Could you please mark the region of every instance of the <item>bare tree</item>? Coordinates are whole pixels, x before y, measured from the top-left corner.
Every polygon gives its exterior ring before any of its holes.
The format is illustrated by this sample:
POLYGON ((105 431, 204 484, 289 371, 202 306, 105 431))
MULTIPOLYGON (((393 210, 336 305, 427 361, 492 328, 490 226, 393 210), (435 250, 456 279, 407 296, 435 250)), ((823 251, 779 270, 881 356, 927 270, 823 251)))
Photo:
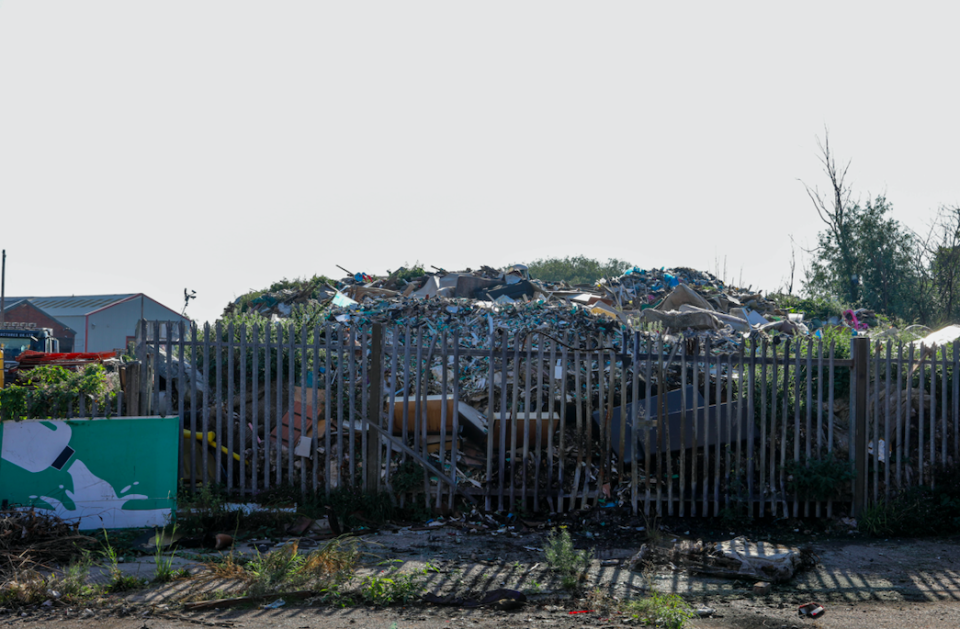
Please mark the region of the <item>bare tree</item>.
POLYGON ((919 239, 918 255, 915 264, 921 279, 922 293, 919 298, 931 303, 932 309, 936 311, 930 314, 929 319, 934 323, 946 323, 950 321, 960 319, 960 206, 941 206, 931 224, 926 239, 919 239))
POLYGON ((843 266, 842 275, 849 280, 848 298, 851 303, 857 301, 857 283, 854 277, 855 262, 852 254, 851 231, 849 223, 849 216, 852 203, 851 192, 845 181, 850 164, 849 160, 843 168, 838 168, 830 147, 828 130, 825 129, 823 142, 818 139, 818 145, 820 152, 819 160, 830 183, 829 193, 821 193, 818 187, 813 187, 801 181, 819 216, 838 247, 843 266))
POLYGON ((789 268, 790 268, 790 279, 787 293, 792 295, 793 293, 796 265, 796 244, 793 235, 790 235, 791 247, 791 256, 789 268))

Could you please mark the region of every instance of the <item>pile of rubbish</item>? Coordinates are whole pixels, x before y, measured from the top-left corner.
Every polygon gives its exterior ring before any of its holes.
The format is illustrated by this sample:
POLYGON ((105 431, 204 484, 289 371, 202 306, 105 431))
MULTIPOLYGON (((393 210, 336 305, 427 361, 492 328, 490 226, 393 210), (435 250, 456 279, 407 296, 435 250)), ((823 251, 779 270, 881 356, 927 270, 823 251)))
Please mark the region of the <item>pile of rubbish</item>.
MULTIPOLYGON (((310 308, 323 314, 313 322, 337 322, 351 326, 379 322, 398 329, 408 325, 417 330, 422 326, 428 342, 438 332, 460 332, 460 338, 489 338, 496 329, 514 332, 535 330, 553 335, 575 333, 584 348, 587 337, 601 335, 614 337, 638 331, 663 332, 669 337, 710 339, 716 353, 737 351, 745 337, 809 336, 824 325, 840 326, 863 334, 880 325, 876 313, 868 309, 848 310, 823 320, 784 310, 758 290, 727 285, 711 273, 685 267, 644 269, 635 266, 616 278, 604 278, 593 284, 573 284, 540 280, 530 276, 528 266, 514 265, 501 270, 488 266, 451 273, 439 267, 408 269, 402 267, 382 277, 350 272, 336 283, 317 277, 301 286, 260 293, 254 299, 237 298, 223 313, 254 312, 275 321, 290 317, 297 308, 310 308)), ((612 338, 608 347, 618 347, 619 340, 612 338)))
POLYGON ((628 564, 631 570, 642 571, 648 567, 668 564, 685 569, 691 573, 739 579, 759 580, 763 582, 778 583, 789 581, 798 570, 814 566, 817 559, 811 549, 801 549, 768 542, 752 542, 742 536, 733 539, 714 543, 699 541, 683 540, 667 547, 650 544, 644 544, 636 555, 629 560, 628 564))
MULTIPOLYGON (((543 281, 530 277, 527 266, 515 265, 502 271, 488 266, 453 273, 437 267, 421 275, 402 268, 378 279, 364 273, 350 274, 336 283, 310 284, 301 289, 286 289, 259 295, 248 304, 253 311, 276 320, 289 317, 295 308, 303 306, 327 306, 325 320, 360 326, 375 321, 398 327, 424 325, 430 334, 459 331, 461 338, 489 336, 495 329, 549 331, 554 334, 575 331, 580 337, 658 328, 670 334, 709 336, 716 342, 738 345, 744 335, 767 334, 808 335, 810 331, 803 321, 803 315, 784 312, 758 291, 728 286, 710 273, 687 268, 661 269, 631 269, 617 278, 604 279, 590 286, 543 281)), ((850 313, 849 326, 864 326, 870 322, 869 313, 850 313)), ((226 313, 235 311, 239 300, 227 307, 226 313)))
POLYGON ((83 548, 93 545, 94 539, 78 533, 76 523, 68 523, 51 514, 30 509, 25 511, 15 510, 0 511, 0 575, 6 576, 9 571, 16 572, 20 569, 65 564, 82 552, 83 548))
POLYGON ((25 350, 16 357, 17 366, 9 371, 14 378, 20 374, 25 374, 36 367, 45 366, 57 366, 73 371, 81 371, 86 367, 92 365, 100 365, 114 371, 120 364, 120 360, 117 356, 117 352, 59 353, 50 353, 25 350))
MULTIPOLYGON (((377 279, 364 272, 350 273, 336 283, 315 280, 302 287, 261 294, 247 304, 255 311, 278 322, 302 305, 317 305, 315 323, 336 323, 331 341, 374 323, 384 324, 384 342, 392 348, 421 348, 425 358, 440 356, 444 337, 450 349, 456 336, 459 350, 476 350, 461 356, 458 385, 462 398, 486 412, 496 400, 487 400, 491 376, 489 358, 478 353, 505 345, 513 350, 601 348, 633 352, 634 332, 640 332, 638 351, 650 354, 661 344, 663 352, 673 352, 683 341, 709 341, 713 354, 730 354, 740 350, 746 338, 811 335, 802 314, 785 312, 759 291, 728 286, 712 274, 688 268, 630 269, 617 278, 603 279, 588 286, 534 279, 523 264, 501 270, 487 266, 453 273, 435 266, 431 272, 401 268, 377 279)), ((442 394, 443 367, 431 364, 423 384, 427 395, 442 394)), ((413 390, 415 383, 403 381, 408 369, 387 372, 387 387, 394 391, 413 390)), ((503 381, 500 372, 492 374, 495 397, 503 381)), ((619 359, 607 368, 620 372, 624 365, 619 359)), ((508 385, 525 375, 508 373, 508 385)), ((599 378, 594 374, 592 385, 596 391, 599 378)), ((448 370, 447 382, 452 383, 455 375, 448 370)), ((679 383, 664 382, 668 390, 679 383)), ((571 372, 568 391, 574 391, 571 372)))
MULTIPOLYGON (((500 270, 488 266, 458 272, 399 269, 379 279, 363 272, 349 273, 339 281, 312 281, 304 286, 260 294, 242 306, 278 322, 304 307, 313 324, 334 324, 323 344, 341 353, 331 363, 329 402, 316 401, 330 417, 317 425, 318 440, 325 430, 344 435, 352 421, 351 409, 363 408, 362 388, 351 385, 364 376, 358 372, 362 361, 346 361, 347 356, 356 356, 359 342, 350 335, 375 323, 383 324, 384 343, 393 362, 385 363, 382 386, 399 419, 409 398, 408 416, 416 415, 415 398, 436 396, 451 393, 456 382, 461 426, 476 425, 479 436, 497 428, 505 392, 524 390, 520 404, 507 400, 522 415, 535 408, 545 415, 547 434, 532 433, 529 441, 546 443, 553 422, 566 412, 568 419, 585 398, 596 410, 603 399, 625 406, 636 396, 620 389, 625 369, 643 382, 645 371, 631 354, 671 353, 663 373, 652 373, 649 395, 672 392, 690 384, 672 360, 678 348, 708 340, 713 354, 730 354, 740 350, 747 339, 812 335, 803 314, 787 312, 758 290, 729 286, 710 273, 687 268, 630 269, 621 275, 588 285, 546 281, 531 277, 528 267, 516 265, 500 270), (599 348, 615 353, 598 358, 593 352, 561 369, 560 353, 599 348), (507 361, 491 364, 489 351, 507 347, 507 361), (534 355, 534 366, 513 359, 543 348, 534 355), (455 337, 460 359, 455 370, 451 361, 455 337)), ((291 431, 280 436, 285 468, 293 453, 294 468, 312 464, 312 435, 297 432, 312 412, 312 398, 302 404, 300 393, 280 423, 291 431)), ((236 440, 249 450, 254 434, 240 430, 240 419, 235 417, 236 440)), ((719 372, 705 376, 706 391, 719 390, 709 381, 726 377, 719 372)), ((439 430, 428 435, 431 448, 443 439, 439 430)), ((569 451, 548 455, 565 461, 572 455, 569 451)), ((854 313, 857 325, 868 319, 867 313, 854 313)), ((453 426, 449 424, 443 448, 448 449, 453 426)), ((640 396, 649 394, 644 382, 639 383, 640 396)), ((306 385, 312 387, 312 375, 307 373, 306 385)), ((227 308, 235 313, 239 300, 227 308)), ((340 458, 342 453, 321 453, 340 458)))

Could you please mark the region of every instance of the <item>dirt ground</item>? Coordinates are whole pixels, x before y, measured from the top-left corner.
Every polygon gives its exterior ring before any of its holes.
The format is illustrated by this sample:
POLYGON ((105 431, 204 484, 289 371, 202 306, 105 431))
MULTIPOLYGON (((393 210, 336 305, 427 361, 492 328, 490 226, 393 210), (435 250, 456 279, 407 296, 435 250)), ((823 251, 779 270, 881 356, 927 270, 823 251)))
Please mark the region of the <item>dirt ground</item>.
MULTIPOLYGON (((305 607, 277 610, 237 610, 188 614, 174 609, 144 609, 125 613, 120 610, 90 612, 74 611, 25 612, 24 616, 0 616, 1 624, 52 628, 64 626, 95 629, 182 629, 202 627, 219 627, 251 629, 267 626, 283 629, 356 629, 364 628, 405 629, 444 629, 452 627, 491 629, 498 627, 556 627, 560 629, 635 627, 625 618, 594 613, 570 614, 568 609, 544 609, 552 606, 530 606, 515 612, 418 607, 387 609, 355 608, 305 607)), ((923 603, 886 602, 850 603, 829 606, 822 619, 808 620, 799 618, 794 609, 780 609, 741 600, 718 606, 717 617, 693 620, 687 626, 692 628, 755 629, 819 628, 880 629, 891 627, 910 629, 959 626, 960 622, 960 602, 955 600, 923 603)))
MULTIPOLYGON (((754 596, 751 581, 700 576, 666 565, 645 574, 630 571, 624 564, 648 537, 642 521, 610 518, 610 522, 570 523, 578 547, 591 549, 594 557, 584 585, 576 595, 564 589, 546 563, 543 553, 549 523, 522 522, 474 533, 460 526, 420 527, 390 527, 359 539, 366 558, 357 576, 380 574, 394 567, 404 571, 426 571, 425 591, 441 595, 453 594, 475 598, 495 588, 508 588, 526 592, 528 602, 513 612, 487 608, 443 607, 420 603, 382 609, 366 607, 339 608, 291 600, 278 609, 232 608, 199 612, 186 611, 181 604, 210 588, 230 591, 236 584, 190 579, 112 597, 103 608, 70 608, 55 604, 25 609, 0 611, 0 624, 109 629, 151 629, 207 626, 249 628, 267 625, 283 629, 376 627, 386 629, 449 627, 556 626, 562 628, 637 626, 629 617, 608 610, 613 601, 644 596, 651 591, 678 593, 695 608, 711 608, 714 613, 688 622, 693 628, 892 627, 933 627, 960 626, 960 539, 872 540, 844 532, 807 530, 802 523, 781 523, 776 527, 737 532, 753 538, 809 547, 819 560, 816 566, 799 574, 788 583, 774 585, 768 596, 754 596), (824 606, 827 612, 816 621, 798 616, 798 606, 811 600, 824 606)), ((729 538, 731 531, 717 531, 707 520, 694 531, 687 522, 671 522, 658 533, 663 542, 683 538, 716 540, 729 538)), ((123 565, 126 571, 148 577, 154 558, 148 556, 123 565)), ((196 558, 177 558, 177 563, 197 572, 202 568, 196 558)), ((227 551, 239 554, 253 551, 249 543, 227 551)))

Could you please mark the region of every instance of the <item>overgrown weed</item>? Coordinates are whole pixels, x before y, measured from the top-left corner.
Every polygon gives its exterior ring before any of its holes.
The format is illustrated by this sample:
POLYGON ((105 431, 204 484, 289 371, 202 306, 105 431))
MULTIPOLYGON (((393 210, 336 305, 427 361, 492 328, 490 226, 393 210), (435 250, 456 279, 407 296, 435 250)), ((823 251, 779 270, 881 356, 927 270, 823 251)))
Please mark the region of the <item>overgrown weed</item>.
POLYGON ((574 589, 585 577, 590 564, 592 551, 586 549, 577 551, 574 547, 572 538, 568 530, 562 526, 558 532, 555 528, 548 534, 544 550, 544 556, 552 571, 560 575, 562 586, 567 589, 574 589))
POLYGON ((651 589, 651 593, 648 597, 630 599, 622 603, 620 607, 621 611, 640 623, 665 629, 682 629, 687 621, 697 616, 687 603, 678 594, 663 594, 651 589))
POLYGON ((120 560, 120 556, 118 552, 110 542, 106 529, 103 529, 104 542, 101 554, 107 563, 107 567, 110 578, 110 580, 105 589, 109 592, 124 592, 138 589, 145 585, 146 580, 134 575, 125 574, 119 566, 120 560))
POLYGON ((809 459, 803 462, 799 461, 787 461, 785 468, 788 475, 787 489, 801 499, 822 501, 838 497, 843 486, 855 478, 856 472, 851 462, 835 460, 832 453, 822 459, 809 459))
POLYGON ((225 556, 219 561, 208 564, 211 577, 247 582, 249 595, 261 595, 291 591, 315 586, 319 590, 335 588, 351 578, 360 556, 356 540, 352 538, 331 540, 319 548, 308 553, 301 553, 297 541, 265 554, 260 554, 248 561, 239 560, 232 553, 225 556))
POLYGON ((379 575, 371 575, 364 578, 361 582, 358 593, 360 600, 364 603, 380 607, 407 603, 418 597, 424 589, 424 577, 426 573, 426 569, 413 572, 401 572, 396 568, 379 575))
POLYGON ((0 589, 0 606, 9 607, 17 607, 40 604, 48 600, 57 600, 70 604, 78 604, 100 594, 104 588, 96 584, 87 584, 87 577, 93 560, 89 551, 84 551, 59 574, 56 572, 44 575, 31 568, 27 568, 16 570, 16 576, 4 582, 0 589))
MULTIPOLYGON (((166 583, 174 580, 189 577, 188 571, 183 568, 177 569, 173 569, 173 565, 175 553, 171 550, 169 555, 164 554, 163 540, 166 536, 166 528, 164 527, 159 533, 155 535, 155 552, 154 556, 155 564, 155 571, 154 582, 159 583, 166 583)), ((177 528, 174 524, 170 537, 175 537, 177 528)))
POLYGON ((858 519, 858 530, 875 537, 940 535, 960 533, 960 466, 934 467, 932 486, 912 487, 890 498, 868 506, 858 519))

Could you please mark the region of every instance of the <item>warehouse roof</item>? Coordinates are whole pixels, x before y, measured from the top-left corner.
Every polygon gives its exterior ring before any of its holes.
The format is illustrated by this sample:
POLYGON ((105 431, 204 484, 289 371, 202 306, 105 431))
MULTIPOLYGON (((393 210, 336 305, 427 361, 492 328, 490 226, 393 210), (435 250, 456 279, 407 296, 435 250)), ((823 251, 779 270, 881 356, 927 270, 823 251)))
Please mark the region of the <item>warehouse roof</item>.
POLYGON ((107 295, 54 296, 50 297, 6 297, 7 304, 18 301, 27 300, 43 310, 53 317, 83 316, 105 307, 133 297, 139 294, 113 294, 107 295))

